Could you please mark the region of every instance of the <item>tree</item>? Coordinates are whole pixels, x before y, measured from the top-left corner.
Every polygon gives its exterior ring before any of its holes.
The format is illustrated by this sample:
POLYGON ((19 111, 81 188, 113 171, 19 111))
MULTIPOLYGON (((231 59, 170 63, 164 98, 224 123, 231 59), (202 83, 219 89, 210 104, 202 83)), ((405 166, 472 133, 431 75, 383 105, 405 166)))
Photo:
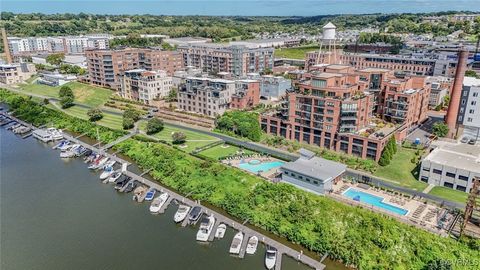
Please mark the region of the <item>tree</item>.
POLYGON ((55 54, 51 54, 46 57, 46 62, 52 65, 53 65, 57 66, 61 64, 65 57, 64 53, 53 53, 55 54))
POLYGON ((448 134, 449 130, 449 129, 446 123, 442 122, 437 122, 433 125, 432 130, 434 135, 438 137, 444 137, 448 134))
POLYGON ((98 121, 103 118, 103 113, 100 109, 96 108, 91 108, 87 113, 88 116, 90 121, 94 122, 98 121))
POLYGON ((135 124, 135 122, 132 118, 124 117, 123 116, 122 125, 124 130, 125 128, 125 130, 133 128, 135 124))
POLYGON ((61 107, 65 109, 74 105, 74 95, 72 90, 69 86, 65 85, 61 87, 59 91, 60 103, 61 107))
POLYGON ((169 92, 166 98, 164 99, 168 102, 172 102, 177 101, 177 90, 176 88, 172 88, 169 92))
POLYGON ((157 118, 151 118, 147 123, 146 132, 148 135, 153 134, 160 132, 164 128, 164 124, 163 121, 157 118))
POLYGON ((174 132, 172 135, 172 140, 173 144, 181 144, 185 142, 186 140, 186 135, 182 132, 174 132))
POLYGON ((135 109, 130 107, 125 110, 123 114, 123 118, 130 118, 135 122, 139 120, 140 118, 140 113, 136 110, 135 109))
POLYGON ((247 138, 253 141, 258 141, 261 139, 262 131, 259 122, 257 113, 236 110, 236 111, 225 112, 222 116, 217 119, 216 126, 218 130, 224 131, 235 134, 239 136, 247 138))
POLYGON ((393 136, 391 136, 383 150, 382 154, 378 162, 380 166, 385 166, 389 165, 394 155, 397 151, 397 147, 395 137, 393 136))
POLYGON ((478 76, 477 73, 473 70, 468 70, 465 72, 465 76, 469 77, 480 78, 479 74, 478 76))

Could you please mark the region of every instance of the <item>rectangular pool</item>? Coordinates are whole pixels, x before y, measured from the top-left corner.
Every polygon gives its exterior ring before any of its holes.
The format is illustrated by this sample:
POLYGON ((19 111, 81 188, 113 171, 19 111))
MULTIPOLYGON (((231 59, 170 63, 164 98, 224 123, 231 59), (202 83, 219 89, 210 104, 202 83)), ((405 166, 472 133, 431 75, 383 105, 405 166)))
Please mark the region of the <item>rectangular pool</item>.
POLYGON ((343 196, 345 196, 351 199, 358 201, 378 207, 394 213, 396 214, 405 216, 408 212, 408 210, 383 202, 384 198, 382 197, 363 192, 353 188, 348 188, 343 194, 343 196))
POLYGON ((253 173, 264 172, 266 172, 272 169, 282 166, 285 163, 281 161, 273 161, 271 162, 262 162, 258 164, 251 164, 247 162, 243 163, 240 163, 239 166, 241 169, 249 171, 253 173))

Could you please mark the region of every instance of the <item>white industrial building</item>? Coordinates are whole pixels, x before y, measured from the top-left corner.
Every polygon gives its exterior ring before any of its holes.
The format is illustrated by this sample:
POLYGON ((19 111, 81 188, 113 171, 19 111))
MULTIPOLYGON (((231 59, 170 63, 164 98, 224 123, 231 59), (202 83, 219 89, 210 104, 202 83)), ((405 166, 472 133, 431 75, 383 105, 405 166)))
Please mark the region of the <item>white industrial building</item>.
POLYGON ((474 139, 478 144, 480 141, 480 80, 472 77, 465 77, 464 79, 461 99, 458 116, 458 123, 463 125, 463 134, 459 137, 466 137, 469 139, 474 139))

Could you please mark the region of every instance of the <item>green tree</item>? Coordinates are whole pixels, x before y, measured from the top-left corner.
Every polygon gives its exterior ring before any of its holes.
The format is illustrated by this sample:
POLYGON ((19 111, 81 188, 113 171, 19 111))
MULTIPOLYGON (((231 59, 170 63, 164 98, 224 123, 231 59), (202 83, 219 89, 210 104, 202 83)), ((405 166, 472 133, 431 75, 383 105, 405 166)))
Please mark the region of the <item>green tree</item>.
POLYGON ((165 99, 168 102, 172 102, 177 101, 177 90, 176 88, 172 88, 169 92, 165 99))
POLYGON ((134 109, 130 107, 126 109, 123 114, 123 118, 130 118, 135 122, 139 120, 140 119, 140 115, 139 111, 134 109))
POLYGON ((149 120, 148 120, 146 128, 146 133, 149 135, 157 133, 164 129, 164 125, 163 121, 157 118, 153 118, 149 120))
POLYGON ((465 76, 469 77, 480 78, 479 74, 478 76, 477 73, 473 70, 468 70, 465 72, 465 76))
POLYGON ((437 122, 433 125, 432 130, 434 135, 438 137, 444 137, 448 134, 449 130, 449 129, 446 123, 442 122, 437 122))
POLYGON ((61 64, 65 57, 64 53, 53 53, 55 54, 51 54, 46 57, 46 62, 52 65, 53 65, 57 66, 61 64))
POLYGON ((135 124, 135 122, 132 118, 128 118, 128 116, 126 119, 125 115, 122 120, 122 125, 125 130, 133 128, 135 124))
POLYGON ((72 90, 69 86, 65 85, 60 88, 59 93, 60 103, 61 107, 65 109, 74 105, 74 94, 72 90))
POLYGON ((216 124, 217 129, 228 133, 232 133, 239 136, 247 138, 253 141, 260 141, 262 132, 259 122, 257 113, 244 111, 235 110, 227 112, 217 119, 216 124))
POLYGON ((395 137, 393 136, 391 136, 383 150, 382 154, 379 160, 379 165, 381 166, 385 166, 389 165, 394 155, 397 151, 397 147, 395 137))
POLYGON ((186 140, 186 135, 182 132, 174 132, 172 135, 172 143, 177 144, 181 144, 185 142, 186 140))
POLYGON ((94 122, 98 121, 103 118, 103 113, 100 109, 96 108, 91 108, 87 113, 88 116, 90 121, 94 122))

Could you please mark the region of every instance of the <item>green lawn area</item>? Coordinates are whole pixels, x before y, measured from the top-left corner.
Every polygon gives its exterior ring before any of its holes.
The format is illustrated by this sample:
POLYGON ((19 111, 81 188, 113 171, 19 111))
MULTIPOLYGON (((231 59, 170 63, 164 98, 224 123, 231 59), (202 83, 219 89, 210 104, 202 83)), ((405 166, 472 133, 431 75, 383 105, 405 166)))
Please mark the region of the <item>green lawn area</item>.
POLYGON ((319 45, 312 46, 314 45, 309 46, 293 48, 288 48, 276 49, 275 52, 275 57, 278 58, 282 58, 301 59, 305 59, 305 56, 307 52, 314 51, 319 49, 319 45))
MULTIPOLYGON (((205 150, 199 153, 200 155, 208 157, 214 159, 219 159, 223 157, 235 154, 240 150, 240 148, 232 145, 227 145, 228 147, 227 148, 221 147, 224 145, 219 145, 205 150)), ((244 153, 249 154, 253 153, 255 152, 245 149, 243 149, 244 153)))
MULTIPOLYGON (((75 97, 75 102, 81 103, 86 105, 95 107, 103 105, 110 97, 114 92, 114 91, 90 85, 77 82, 71 82, 64 85, 71 87, 75 97)), ((28 84, 21 84, 18 89, 26 93, 37 94, 50 97, 58 98, 58 94, 60 87, 53 87, 45 85, 33 83, 28 84)))
MULTIPOLYGON (((122 116, 109 113, 104 111, 104 115, 102 119, 96 123, 100 125, 108 127, 113 129, 122 130, 122 116)), ((88 119, 87 113, 88 109, 82 107, 76 106, 72 106, 72 107, 62 110, 66 113, 72 116, 83 119, 88 119)))
MULTIPOLYGON (((163 140, 168 142, 172 142, 172 134, 175 132, 182 132, 186 135, 187 139, 185 145, 188 147, 180 148, 186 152, 190 152, 194 150, 198 147, 204 146, 219 140, 219 139, 211 136, 200 133, 178 128, 172 127, 165 123, 164 129, 158 133, 153 135, 155 137, 158 139, 163 140)), ((139 128, 144 131, 146 127, 147 122, 142 120, 139 124, 139 128)))
POLYGON ((373 174, 376 176, 384 178, 384 179, 401 186, 407 187, 419 191, 423 191, 428 185, 425 183, 417 180, 415 176, 418 172, 417 164, 411 163, 411 159, 415 156, 415 150, 399 147, 397 152, 393 158, 390 164, 384 167, 379 166, 378 170, 373 174))
POLYGON ((467 200, 468 196, 468 193, 459 191, 444 187, 440 186, 435 186, 429 193, 429 194, 437 196, 443 198, 447 200, 465 204, 467 200))

